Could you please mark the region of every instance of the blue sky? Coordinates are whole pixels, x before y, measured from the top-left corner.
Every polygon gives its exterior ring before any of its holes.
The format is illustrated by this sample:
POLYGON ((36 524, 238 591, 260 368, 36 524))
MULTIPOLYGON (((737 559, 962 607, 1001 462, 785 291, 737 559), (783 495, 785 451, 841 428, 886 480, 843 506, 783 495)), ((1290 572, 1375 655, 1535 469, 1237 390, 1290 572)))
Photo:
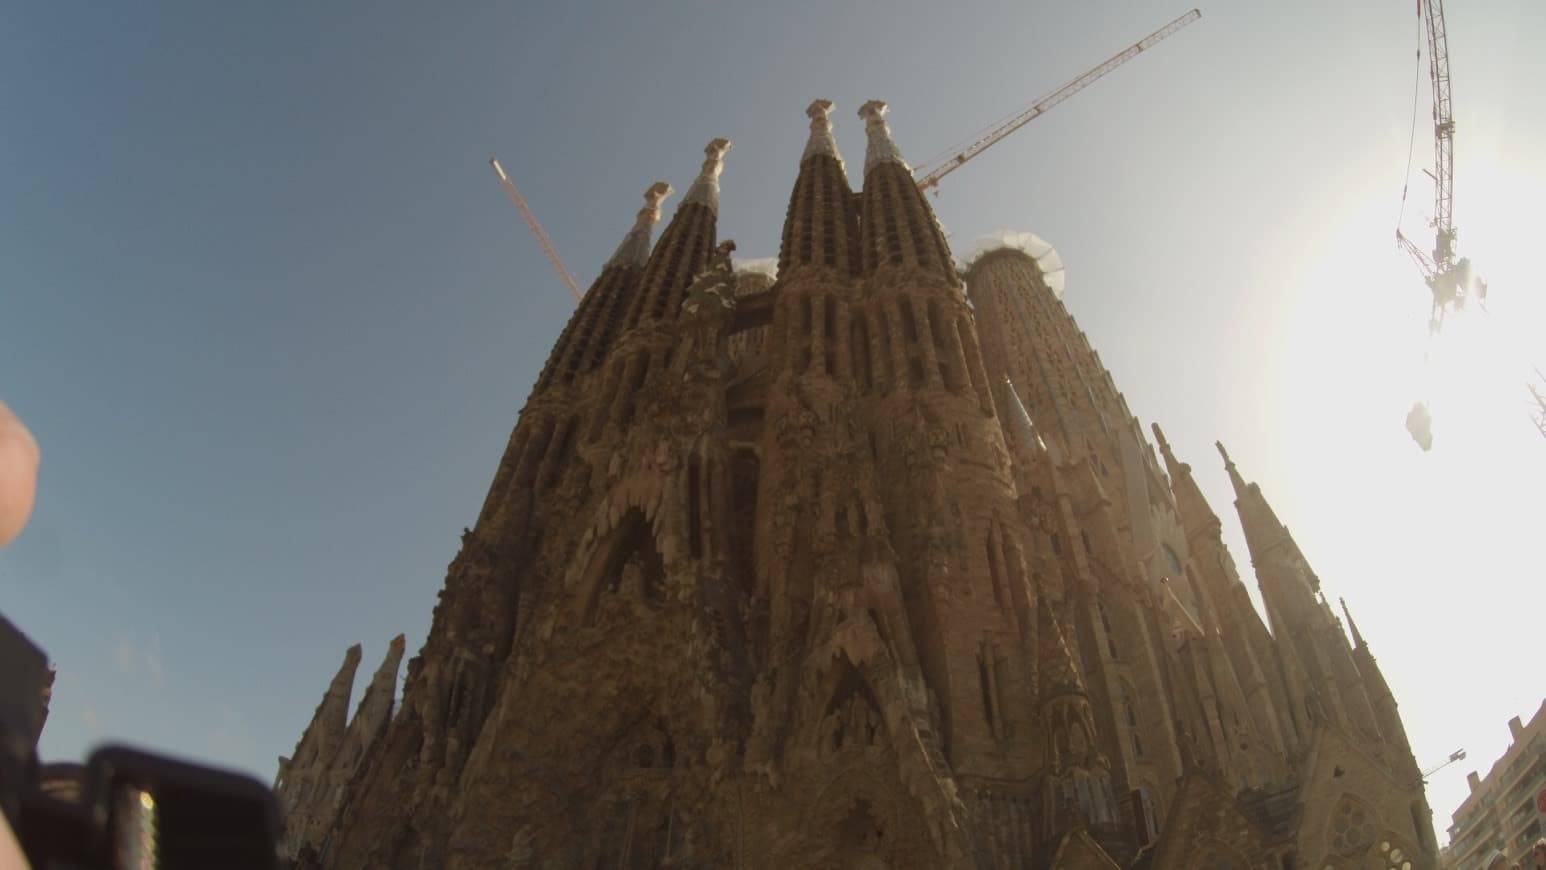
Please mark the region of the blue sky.
MULTIPOLYGON (((592 279, 657 177, 685 191, 710 137, 731 137, 719 229, 748 257, 774 256, 812 97, 835 99, 838 142, 854 166, 863 155, 857 107, 872 96, 889 100, 896 139, 915 164, 951 147, 1185 11, 1186 7, 1108 0, 1084 3, 572 3, 541 13, 506 4, 29 4, 5 12, 0 43, 0 394, 35 430, 45 457, 34 522, 0 557, 0 607, 49 651, 61 672, 43 754, 66 759, 111 736, 272 777, 275 756, 289 753, 349 643, 366 645, 360 686, 397 631, 417 649, 460 532, 474 517, 517 412, 572 305, 486 165, 499 156, 583 285, 592 279)), ((1067 301, 1143 421, 1160 420, 1223 516, 1232 513, 1215 437, 1267 492, 1334 595, 1345 594, 1397 693, 1422 764, 1465 745, 1472 759, 1435 777, 1430 791, 1441 831, 1464 792, 1464 771, 1502 752, 1508 716, 1534 711, 1543 694, 1537 645, 1546 589, 1534 538, 1546 517, 1546 444, 1528 427, 1513 349, 1546 321, 1535 251, 1543 230, 1546 7, 1531 0, 1450 5, 1460 243, 1492 280, 1492 315, 1459 329, 1442 371, 1420 367, 1426 290, 1391 244, 1406 160, 1417 32, 1411 2, 1270 4, 1232 0, 1203 7, 1204 18, 948 178, 936 205, 957 249, 1000 227, 1034 231, 1055 243, 1068 267, 1067 301), (1417 453, 1400 424, 1427 377, 1438 415, 1435 453, 1417 453)), ((1405 227, 1423 241, 1432 188, 1415 169, 1405 227)), ((1424 75, 1415 162, 1431 161, 1424 75)))

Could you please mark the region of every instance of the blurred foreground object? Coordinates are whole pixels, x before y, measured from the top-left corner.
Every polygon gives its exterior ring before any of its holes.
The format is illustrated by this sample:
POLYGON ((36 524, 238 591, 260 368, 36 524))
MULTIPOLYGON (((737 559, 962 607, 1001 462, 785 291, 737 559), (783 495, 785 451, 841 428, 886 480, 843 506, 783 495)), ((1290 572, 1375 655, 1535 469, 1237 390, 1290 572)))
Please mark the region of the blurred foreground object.
POLYGON ((0 545, 7 543, 21 530, 31 512, 35 497, 36 479, 40 455, 37 443, 29 431, 4 403, 0 401, 0 545))
POLYGON ((1431 450, 1432 444, 1432 416, 1426 404, 1420 401, 1415 403, 1409 412, 1406 419, 1406 428, 1412 437, 1425 452, 1431 450))
POLYGON ((256 779, 118 746, 96 749, 84 764, 39 765, 35 748, 46 713, 46 697, 53 678, 44 654, 4 618, 0 616, 0 811, 33 868, 277 868, 278 815, 270 791, 256 779))

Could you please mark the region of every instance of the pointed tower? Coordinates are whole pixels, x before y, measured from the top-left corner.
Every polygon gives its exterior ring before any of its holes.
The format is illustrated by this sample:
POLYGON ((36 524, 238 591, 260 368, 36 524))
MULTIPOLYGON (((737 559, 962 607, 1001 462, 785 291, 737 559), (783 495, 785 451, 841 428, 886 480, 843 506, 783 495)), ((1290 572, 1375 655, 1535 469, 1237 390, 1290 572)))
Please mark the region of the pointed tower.
POLYGON ((599 398, 587 427, 587 439, 593 441, 605 437, 613 442, 622 437, 634 417, 641 392, 650 377, 661 378, 671 364, 676 341, 674 331, 692 280, 709 265, 715 252, 720 177, 731 142, 718 137, 705 146, 705 157, 698 175, 654 247, 627 307, 623 324, 596 388, 599 398))
POLYGON ((400 633, 390 643, 386 656, 372 678, 352 718, 329 754, 319 757, 319 771, 301 812, 293 813, 287 822, 281 846, 283 854, 290 859, 298 859, 307 854, 319 859, 325 851, 329 835, 337 822, 346 792, 367 755, 386 730, 392 716, 397 676, 404 648, 404 636, 400 633))
POLYGON ((360 645, 356 644, 347 649, 343 662, 324 695, 291 757, 279 759, 279 769, 274 788, 285 830, 285 843, 297 848, 316 816, 328 787, 328 774, 344 738, 353 683, 362 652, 360 645))
POLYGON ((865 393, 863 413, 869 422, 888 532, 901 570, 902 595, 928 684, 936 699, 945 755, 959 774, 986 769, 986 759, 1016 728, 1031 728, 1029 699, 1015 699, 1024 681, 1013 674, 1030 666, 1021 614, 1029 613, 1026 555, 1032 544, 1020 531, 1004 433, 997 419, 972 317, 935 217, 916 185, 885 120, 886 104, 874 99, 860 108, 868 139, 862 207, 866 305, 877 378, 865 393), (981 661, 976 673, 951 662, 981 661))
POLYGON ((1276 643, 1288 671, 1302 668, 1308 681, 1302 691, 1308 703, 1322 715, 1377 744, 1380 736, 1373 709, 1344 634, 1321 591, 1318 577, 1255 483, 1246 483, 1221 443, 1217 445, 1237 496, 1236 504, 1276 643))
POLYGON ((1271 637, 1236 570, 1232 557, 1222 539, 1222 523, 1202 494, 1189 464, 1180 461, 1157 423, 1151 426, 1168 470, 1172 491, 1187 538, 1188 549, 1193 557, 1202 593, 1216 616, 1217 633, 1250 711, 1256 732, 1265 743, 1267 773, 1274 776, 1285 774, 1284 761, 1298 756, 1306 723, 1292 702, 1284 684, 1271 637))
POLYGON ((1415 758, 1393 693, 1354 620, 1346 603, 1343 599, 1341 604, 1354 644, 1352 654, 1374 709, 1380 734, 1389 746, 1388 760, 1400 779, 1416 784, 1413 790, 1414 797, 1409 808, 1415 830, 1424 849, 1431 850, 1434 846, 1429 833, 1432 829, 1432 811, 1421 786, 1424 780, 1422 772, 1415 758))
POLYGON ((715 245, 719 200, 719 179, 732 144, 728 139, 716 138, 705 147, 705 157, 699 174, 680 203, 675 214, 662 235, 645 269, 639 292, 628 310, 624 328, 632 329, 643 323, 657 321, 668 324, 677 320, 688 283, 707 265, 715 245))
POLYGON ((828 269, 836 276, 855 276, 860 269, 859 222, 844 163, 838 151, 830 118, 833 102, 819 98, 808 107, 806 113, 810 118, 810 135, 801 159, 800 170, 786 216, 779 258, 779 274, 787 280, 806 268, 828 269))

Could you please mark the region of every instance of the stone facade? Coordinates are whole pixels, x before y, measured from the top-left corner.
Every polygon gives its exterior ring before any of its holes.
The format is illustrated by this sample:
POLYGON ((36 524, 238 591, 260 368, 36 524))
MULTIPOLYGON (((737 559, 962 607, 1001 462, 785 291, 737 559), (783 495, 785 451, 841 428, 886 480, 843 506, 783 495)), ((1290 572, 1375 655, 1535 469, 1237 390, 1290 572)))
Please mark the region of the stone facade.
POLYGON ((1432 822, 1393 699, 1361 638, 1350 642, 1303 556, 1258 489, 1228 464, 1271 628, 1259 617, 1220 538, 1221 523, 1157 429, 1158 454, 1032 257, 1011 248, 986 252, 961 272, 875 101, 862 108, 868 142, 861 191, 852 191, 823 101, 817 101, 786 217, 776 279, 736 273, 715 227, 726 140, 710 142, 702 171, 656 243, 648 244, 667 185, 652 186, 637 220, 564 329, 514 429, 477 522, 450 566, 424 650, 410 663, 403 707, 368 748, 333 811, 303 816, 308 867, 1110 868, 1431 866, 1432 822), (1382 863, 1399 840, 1403 861, 1382 863))
POLYGON ((347 650, 345 659, 291 757, 281 757, 274 788, 285 830, 280 846, 283 857, 304 863, 315 862, 325 839, 336 824, 344 796, 358 774, 365 754, 392 721, 397 676, 405 643, 401 633, 390 642, 388 652, 369 685, 352 719, 348 719, 348 705, 356 670, 362 654, 358 643, 347 650))

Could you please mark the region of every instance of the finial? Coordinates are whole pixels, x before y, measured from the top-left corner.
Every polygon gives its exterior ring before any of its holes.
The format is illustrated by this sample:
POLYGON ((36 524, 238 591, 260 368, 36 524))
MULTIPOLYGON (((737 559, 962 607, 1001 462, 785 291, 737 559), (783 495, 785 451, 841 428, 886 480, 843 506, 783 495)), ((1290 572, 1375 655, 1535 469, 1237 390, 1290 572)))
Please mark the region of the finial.
POLYGON ((1339 602, 1344 612, 1352 638, 1356 647, 1366 647, 1365 642, 1361 635, 1346 603, 1345 598, 1339 597, 1339 602))
POLYGON ((405 644, 405 637, 403 633, 399 633, 391 640, 389 646, 398 650, 401 650, 405 644))
POLYGON ((644 193, 646 205, 637 212, 635 223, 603 268, 626 265, 642 266, 647 260, 650 252, 652 230, 661 217, 660 205, 673 191, 672 187, 664 181, 656 181, 644 193))
POLYGON ((1216 441, 1216 446, 1224 460, 1226 469, 1237 498, 1244 498, 1248 492, 1248 488, 1221 441, 1216 441))
POLYGON ((1170 446, 1159 424, 1156 422, 1151 423, 1151 428, 1154 434, 1162 452, 1168 456, 1171 452, 1170 446))
POLYGON ((889 110, 887 104, 880 100, 870 100, 860 107, 858 115, 865 120, 868 142, 866 151, 865 168, 866 174, 879 164, 885 162, 894 162, 900 165, 903 170, 911 174, 911 170, 894 141, 885 117, 889 110))
POLYGON ((833 127, 830 117, 834 104, 830 99, 818 98, 808 106, 806 113, 810 120, 810 136, 801 158, 801 162, 815 155, 824 154, 832 157, 838 162, 840 169, 844 166, 833 135, 833 127))
POLYGON ((719 177, 723 169, 723 161, 726 154, 731 150, 732 144, 728 139, 715 138, 704 149, 706 157, 703 163, 699 174, 682 201, 679 208, 691 203, 698 203, 706 206, 717 215, 719 199, 719 177))

